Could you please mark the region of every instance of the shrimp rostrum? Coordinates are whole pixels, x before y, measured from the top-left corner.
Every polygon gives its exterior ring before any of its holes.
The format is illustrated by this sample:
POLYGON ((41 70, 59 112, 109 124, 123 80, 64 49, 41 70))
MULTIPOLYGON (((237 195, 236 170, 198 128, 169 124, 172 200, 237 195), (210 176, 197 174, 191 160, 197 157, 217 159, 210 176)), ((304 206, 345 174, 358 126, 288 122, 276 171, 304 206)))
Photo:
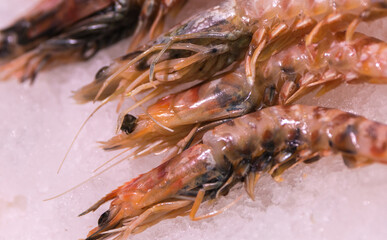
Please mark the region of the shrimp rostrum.
POLYGON ((33 80, 40 71, 60 63, 78 60, 87 60, 96 54, 100 49, 109 46, 130 35, 134 35, 131 47, 135 46, 148 33, 153 38, 162 31, 164 19, 168 12, 172 10, 177 10, 186 2, 181 0, 168 1, 160 0, 100 0, 96 1, 84 0, 80 1, 42 0, 38 5, 37 10, 32 11, 26 16, 9 27, 0 32, 0 61, 19 57, 1 67, 0 79, 7 79, 11 77, 15 77, 21 80, 33 80))
POLYGON ((140 232, 163 219, 189 214, 191 219, 196 220, 211 216, 207 215, 195 217, 201 202, 227 194, 231 187, 240 182, 244 182, 245 188, 250 197, 254 198, 254 188, 261 174, 269 173, 273 178, 278 178, 285 170, 300 163, 311 163, 324 156, 335 154, 342 155, 345 163, 350 167, 356 167, 375 162, 386 163, 387 157, 387 125, 368 120, 363 117, 333 109, 300 105, 291 106, 276 106, 263 109, 226 122, 205 133, 199 142, 163 164, 125 184, 107 195, 81 215, 95 210, 105 202, 112 200, 109 210, 102 214, 98 222, 98 226, 90 232, 87 240, 102 239, 117 235, 117 239, 126 239, 131 234, 140 232))

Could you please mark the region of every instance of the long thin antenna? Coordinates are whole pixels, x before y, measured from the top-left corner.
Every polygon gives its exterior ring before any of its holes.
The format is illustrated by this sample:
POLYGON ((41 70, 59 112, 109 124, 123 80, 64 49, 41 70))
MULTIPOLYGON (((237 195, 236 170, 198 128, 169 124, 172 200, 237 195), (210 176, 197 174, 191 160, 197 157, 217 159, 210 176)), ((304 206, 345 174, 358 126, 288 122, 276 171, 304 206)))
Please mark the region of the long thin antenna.
POLYGON ((58 175, 66 159, 79 135, 83 129, 86 124, 97 111, 103 106, 108 103, 110 99, 106 99, 96 108, 95 108, 92 112, 86 119, 82 124, 78 131, 77 132, 66 153, 64 157, 61 162, 57 171, 57 173, 58 175))
POLYGON ((93 169, 93 173, 97 172, 97 171, 105 166, 109 163, 125 153, 131 150, 133 150, 129 148, 127 149, 126 149, 118 154, 114 156, 108 160, 106 161, 94 170, 93 169))
MULTIPOLYGON (((95 175, 92 176, 88 178, 82 182, 67 190, 66 191, 54 196, 43 200, 44 201, 49 201, 60 197, 72 191, 96 177, 107 171, 120 163, 125 160, 126 160, 126 157, 122 159, 113 164, 95 175)), ((129 157, 128 159, 133 159, 138 156, 131 156, 133 157, 129 157)))

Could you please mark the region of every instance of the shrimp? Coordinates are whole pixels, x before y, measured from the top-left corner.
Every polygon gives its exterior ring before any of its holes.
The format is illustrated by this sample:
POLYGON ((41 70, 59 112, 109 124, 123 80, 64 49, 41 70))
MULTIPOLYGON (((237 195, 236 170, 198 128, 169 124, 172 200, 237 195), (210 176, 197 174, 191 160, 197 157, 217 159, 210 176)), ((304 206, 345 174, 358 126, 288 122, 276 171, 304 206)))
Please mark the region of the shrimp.
POLYGON ((191 220, 197 220, 214 215, 210 214, 202 217, 196 217, 197 210, 202 202, 227 194, 232 187, 239 182, 244 182, 246 191, 251 198, 255 198, 253 190, 261 174, 268 173, 276 180, 286 170, 300 163, 310 163, 316 161, 322 157, 334 154, 341 154, 347 167, 357 167, 376 162, 386 164, 387 154, 387 125, 375 122, 362 117, 335 109, 301 105, 291 106, 274 106, 257 111, 229 121, 205 133, 200 142, 145 174, 139 176, 108 194, 81 215, 94 211, 106 202, 112 200, 109 210, 102 214, 98 222, 98 227, 90 231, 87 240, 103 239, 114 236, 118 239, 126 239, 131 234, 137 233, 142 231, 163 219, 189 214, 191 220))
POLYGON ((0 59, 8 59, 13 58, 35 47, 45 40, 61 32, 62 30, 78 21, 107 7, 112 4, 115 0, 96 0, 98 1, 88 0, 77 1, 71 0, 41 0, 35 7, 34 9, 21 18, 16 21, 8 27, 0 31, 0 59))
MULTIPOLYGON (((319 44, 313 44, 307 47, 303 39, 298 43, 293 45, 274 55, 266 61, 257 66, 257 74, 253 85, 248 81, 242 66, 235 71, 176 94, 169 95, 159 100, 148 108, 145 114, 140 115, 137 120, 126 111, 121 114, 119 125, 122 132, 103 144, 104 150, 110 150, 122 148, 138 148, 138 151, 142 151, 156 142, 160 143, 154 147, 154 152, 168 149, 175 145, 191 132, 198 123, 203 127, 208 124, 225 121, 230 118, 237 117, 258 109, 279 104, 283 105, 291 103, 312 88, 323 86, 322 93, 343 82, 353 83, 366 82, 372 82, 387 83, 387 44, 379 40, 359 33, 355 33, 351 42, 345 40, 345 32, 331 34, 319 44)), ((127 110, 132 110, 136 105, 127 110)))
POLYGON ((346 40, 350 41, 356 28, 361 21, 370 21, 387 16, 386 0, 349 1, 345 0, 333 1, 286 1, 266 1, 256 0, 252 1, 246 0, 241 1, 245 3, 245 7, 241 10, 253 19, 259 21, 260 27, 255 32, 248 51, 246 55, 246 74, 248 78, 255 79, 255 69, 256 65, 293 43, 300 37, 305 37, 305 44, 308 46, 314 43, 319 43, 327 34, 346 30, 346 40))
POLYGON ((112 64, 101 69, 96 75, 95 80, 75 93, 74 98, 80 103, 99 100, 109 101, 116 98, 120 98, 120 103, 127 97, 132 97, 138 93, 150 89, 164 86, 173 87, 182 82, 207 79, 244 57, 245 62, 246 75, 250 82, 254 82, 256 65, 278 52, 306 37, 306 45, 317 44, 323 39, 326 27, 333 32, 347 30, 346 39, 350 40, 357 24, 362 21, 370 21, 387 15, 386 5, 379 1, 338 1, 334 4, 330 1, 304 3, 300 2, 278 1, 274 4, 243 0, 227 0, 220 5, 199 14, 184 22, 156 40, 145 45, 137 50, 118 59, 112 64), (322 26, 321 22, 327 23, 322 26))
POLYGON ((74 95, 75 100, 80 103, 97 100, 106 101, 119 97, 133 96, 140 92, 157 87, 165 86, 172 87, 178 83, 193 81, 199 79, 208 79, 215 74, 229 66, 233 63, 243 58, 251 39, 251 32, 250 28, 236 12, 235 1, 224 1, 221 5, 199 13, 153 41, 122 57, 117 59, 109 66, 104 67, 97 73, 94 81, 77 91, 74 95))
MULTIPOLYGON (((34 80, 39 71, 64 62, 79 60, 86 60, 92 57, 102 48, 109 46, 134 33, 136 39, 131 43, 134 47, 142 37, 143 38, 147 30, 151 29, 150 34, 153 37, 161 32, 165 16, 171 10, 182 6, 185 1, 179 0, 170 1, 158 0, 121 0, 119 1, 108 1, 105 8, 94 11, 92 15, 77 22, 66 28, 62 33, 42 42, 38 45, 34 45, 35 48, 0 68, 0 79, 6 80, 11 77, 16 77, 22 81, 29 80, 34 80)), ((9 42, 4 44, 5 51, 8 51, 9 42)), ((93 0, 89 5, 95 4, 93 0)), ((82 5, 77 6, 82 9, 82 5)), ((29 43, 28 39, 24 40, 29 43)), ((55 16, 56 14, 50 13, 55 16)))
POLYGON ((118 122, 122 132, 103 144, 104 150, 113 150, 123 148, 133 148, 137 147, 142 151, 147 146, 159 141, 160 144, 154 151, 158 148, 165 150, 174 145, 190 132, 195 124, 231 118, 243 115, 251 111, 255 105, 256 100, 256 94, 252 94, 252 87, 248 84, 241 68, 239 70, 205 83, 200 84, 180 93, 169 95, 160 99, 154 104, 148 107, 146 114, 141 115, 137 118, 125 112, 121 115, 122 120, 118 122))

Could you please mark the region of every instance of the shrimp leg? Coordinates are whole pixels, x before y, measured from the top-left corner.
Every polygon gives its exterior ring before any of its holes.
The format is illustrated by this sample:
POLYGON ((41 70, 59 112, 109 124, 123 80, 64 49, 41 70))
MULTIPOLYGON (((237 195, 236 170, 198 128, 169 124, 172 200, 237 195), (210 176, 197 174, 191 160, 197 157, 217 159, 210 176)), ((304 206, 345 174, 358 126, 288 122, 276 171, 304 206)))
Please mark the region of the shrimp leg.
POLYGON ((341 154, 349 167, 356 167, 375 162, 387 163, 387 125, 368 120, 366 118, 338 110, 311 106, 295 105, 290 107, 280 106, 270 107, 232 120, 213 129, 204 134, 201 143, 193 146, 147 173, 143 174, 115 190, 107 195, 81 215, 95 210, 105 202, 112 200, 110 209, 101 216, 98 226, 89 233, 88 240, 100 239, 117 235, 120 239, 124 239, 130 234, 136 233, 137 228, 142 230, 165 218, 172 216, 188 214, 190 206, 193 215, 197 209, 194 203, 208 200, 227 194, 230 188, 239 182, 245 182, 246 189, 250 196, 254 196, 252 190, 257 181, 257 176, 264 173, 269 173, 275 178, 279 177, 285 170, 301 162, 310 162, 331 154, 341 154))

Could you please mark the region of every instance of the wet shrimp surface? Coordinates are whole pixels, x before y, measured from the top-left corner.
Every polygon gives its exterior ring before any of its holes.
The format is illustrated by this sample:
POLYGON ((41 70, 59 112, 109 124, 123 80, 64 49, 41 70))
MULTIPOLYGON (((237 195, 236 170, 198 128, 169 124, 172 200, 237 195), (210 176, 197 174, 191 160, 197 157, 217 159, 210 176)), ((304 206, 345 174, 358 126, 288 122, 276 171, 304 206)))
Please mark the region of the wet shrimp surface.
MULTIPOLYGON (((87 63, 72 64, 41 74, 32 88, 28 84, 20 85, 15 80, 0 84, 1 113, 0 128, 0 221, 1 239, 81 239, 90 230, 104 209, 80 218, 76 217, 97 199, 119 185, 159 164, 159 159, 142 159, 124 163, 60 198, 46 202, 42 200, 64 191, 91 176, 93 170, 117 153, 111 152, 107 153, 100 150, 96 141, 108 139, 114 133, 116 121, 115 103, 110 104, 99 112, 88 125, 72 151, 60 174, 56 174, 60 161, 80 124, 95 107, 91 104, 77 106, 70 97, 71 91, 77 89, 90 81, 99 69, 109 63, 111 58, 122 55, 122 49, 126 49, 127 44, 122 43, 98 54, 96 58, 87 63)), ((218 209, 242 195, 242 199, 225 213, 210 219, 194 222, 185 217, 163 221, 130 239, 289 239, 385 239, 387 230, 383 224, 387 221, 387 209, 385 202, 387 198, 387 167, 377 164, 354 170, 346 168, 340 157, 322 159, 313 165, 300 165, 286 172, 281 183, 277 183, 268 176, 262 177, 255 190, 256 201, 250 200, 242 187, 235 189, 226 197, 222 198, 214 205, 204 204, 199 211, 199 215, 218 209)), ((303 104, 332 107, 362 115, 370 119, 387 123, 387 85, 344 85, 315 100, 311 94, 302 100, 303 104)), ((0 1, 0 24, 5 25, 38 1, 15 0, 10 2, 0 1)), ((362 26, 378 38, 387 36, 387 20, 362 26)), ((191 12, 199 6, 189 5, 180 17, 191 12)), ((201 8, 214 2, 194 0, 201 8)))

